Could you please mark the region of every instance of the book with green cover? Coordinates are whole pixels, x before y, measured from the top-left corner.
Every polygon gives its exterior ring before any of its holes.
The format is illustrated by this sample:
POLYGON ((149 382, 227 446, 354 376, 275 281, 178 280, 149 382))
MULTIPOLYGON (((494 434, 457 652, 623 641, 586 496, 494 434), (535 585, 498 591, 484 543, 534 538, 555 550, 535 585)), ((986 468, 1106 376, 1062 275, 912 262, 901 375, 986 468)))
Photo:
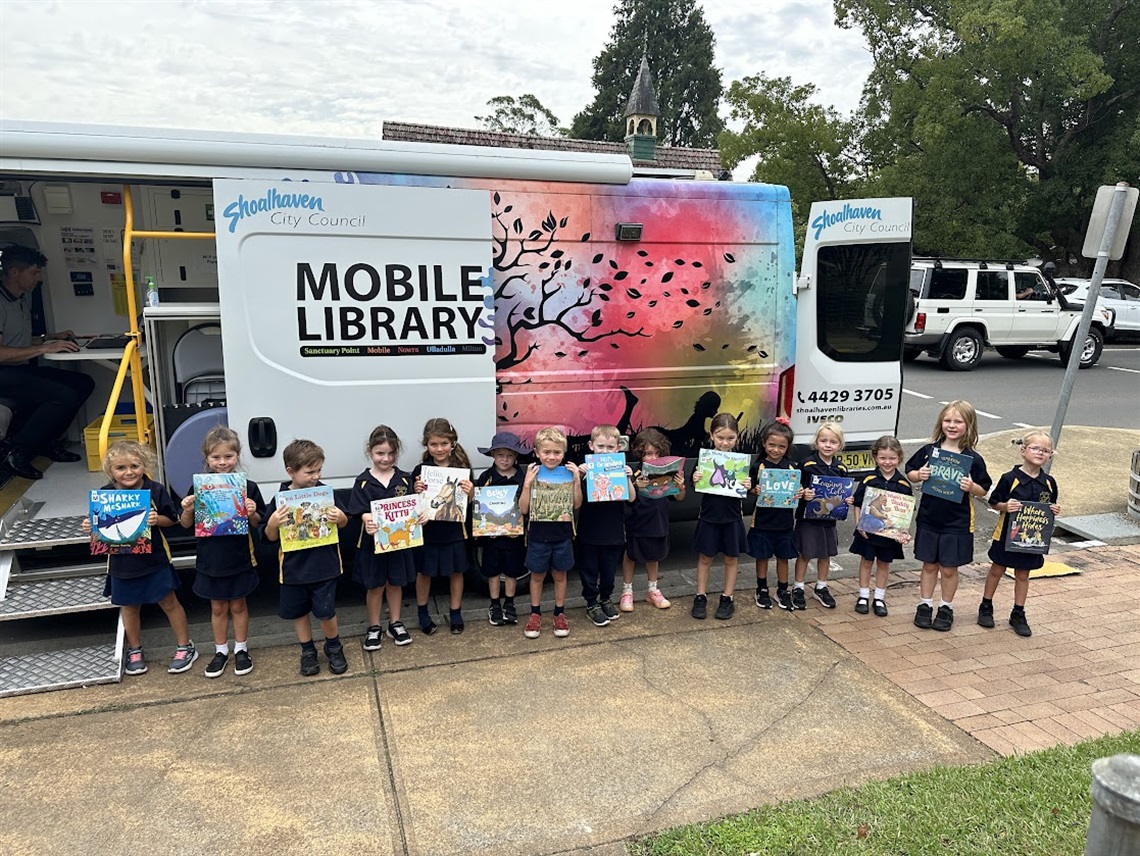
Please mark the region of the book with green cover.
POLYGON ((564 465, 552 468, 540 467, 537 478, 532 484, 529 514, 531 522, 572 522, 574 506, 574 476, 564 465))
POLYGON ((727 452, 710 449, 700 449, 695 472, 695 490, 699 492, 743 499, 747 492, 743 484, 748 477, 749 455, 743 453, 727 452))

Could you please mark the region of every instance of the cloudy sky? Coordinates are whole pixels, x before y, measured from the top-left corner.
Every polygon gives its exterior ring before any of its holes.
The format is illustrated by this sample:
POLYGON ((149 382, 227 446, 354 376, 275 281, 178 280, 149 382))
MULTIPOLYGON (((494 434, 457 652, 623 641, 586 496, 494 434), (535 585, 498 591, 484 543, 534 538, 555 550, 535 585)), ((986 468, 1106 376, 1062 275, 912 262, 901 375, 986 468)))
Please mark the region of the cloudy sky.
MULTIPOLYGON (((0 116, 11 118, 260 132, 379 137, 384 119, 472 127, 491 96, 532 92, 566 124, 592 99, 591 61, 604 45, 611 29, 613 0, 531 0, 133 0, 0 0, 0 26, 5 34, 0 59, 0 116)), ((716 59, 726 83, 761 71, 817 84, 820 101, 846 112, 854 107, 871 62, 858 33, 835 29, 830 0, 700 0, 716 38, 716 59)))

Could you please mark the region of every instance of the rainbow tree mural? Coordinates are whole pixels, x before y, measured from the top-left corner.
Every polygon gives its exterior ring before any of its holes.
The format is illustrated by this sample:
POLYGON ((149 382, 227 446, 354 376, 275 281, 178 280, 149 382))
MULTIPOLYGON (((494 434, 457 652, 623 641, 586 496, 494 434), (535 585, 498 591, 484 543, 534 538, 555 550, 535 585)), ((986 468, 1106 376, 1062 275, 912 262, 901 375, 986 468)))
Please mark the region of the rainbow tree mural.
POLYGON ((500 388, 496 428, 509 428, 529 442, 538 427, 560 425, 571 435, 572 450, 581 451, 593 425, 611 422, 627 434, 652 425, 666 432, 675 453, 693 457, 707 434, 708 419, 723 410, 738 416, 742 426, 741 450, 756 452, 760 425, 775 414, 778 375, 793 364, 795 348, 792 234, 786 188, 763 185, 641 179, 624 186, 448 179, 419 176, 338 173, 337 182, 487 189, 492 223, 495 360, 500 388), (643 240, 629 243, 615 241, 617 223, 643 223, 643 240))

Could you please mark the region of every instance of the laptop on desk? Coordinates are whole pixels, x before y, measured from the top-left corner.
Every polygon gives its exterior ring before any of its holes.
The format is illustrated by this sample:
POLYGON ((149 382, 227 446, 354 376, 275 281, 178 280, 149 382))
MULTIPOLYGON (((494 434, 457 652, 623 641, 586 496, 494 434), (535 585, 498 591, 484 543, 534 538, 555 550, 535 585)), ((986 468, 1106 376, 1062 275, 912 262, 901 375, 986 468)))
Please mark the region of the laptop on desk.
POLYGON ((130 340, 129 336, 118 334, 109 334, 94 337, 88 340, 82 347, 83 350, 91 351, 94 350, 120 350, 124 349, 130 340))

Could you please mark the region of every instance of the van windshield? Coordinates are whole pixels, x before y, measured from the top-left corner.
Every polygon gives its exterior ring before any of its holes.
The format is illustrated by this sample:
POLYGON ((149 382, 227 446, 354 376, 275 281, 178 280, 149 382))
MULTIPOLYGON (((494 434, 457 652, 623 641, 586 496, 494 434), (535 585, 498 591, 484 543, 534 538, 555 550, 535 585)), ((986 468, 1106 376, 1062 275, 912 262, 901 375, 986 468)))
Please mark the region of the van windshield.
POLYGON ((911 277, 909 243, 826 246, 819 249, 817 257, 818 285, 817 316, 818 346, 820 351, 840 362, 894 361, 899 360, 911 277))

